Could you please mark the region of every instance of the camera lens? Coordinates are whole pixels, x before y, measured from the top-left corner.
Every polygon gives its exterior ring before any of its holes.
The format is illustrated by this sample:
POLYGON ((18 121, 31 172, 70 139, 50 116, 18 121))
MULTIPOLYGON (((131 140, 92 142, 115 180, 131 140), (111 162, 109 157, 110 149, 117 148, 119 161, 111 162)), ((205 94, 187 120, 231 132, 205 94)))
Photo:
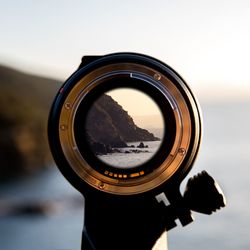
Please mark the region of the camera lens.
POLYGON ((156 102, 150 97, 141 91, 130 88, 118 88, 107 92, 98 97, 88 111, 84 129, 88 143, 93 153, 103 162, 112 167, 125 169, 128 168, 133 168, 143 164, 152 158, 161 146, 161 143, 164 136, 164 122, 162 113, 156 102))
POLYGON ((173 108, 161 91, 157 89, 155 85, 147 84, 143 80, 124 75, 122 76, 112 76, 111 79, 107 79, 82 98, 76 112, 74 123, 74 132, 76 144, 82 157, 99 173, 107 175, 111 178, 118 179, 130 179, 151 173, 162 163, 170 152, 174 142, 176 133, 175 118, 173 108), (165 103, 164 107, 159 103, 165 103))
POLYGON ((190 169, 198 151, 201 134, 201 121, 197 102, 187 85, 171 68, 155 59, 142 55, 130 53, 120 53, 104 56, 81 68, 68 79, 58 94, 52 108, 49 123, 49 137, 51 149, 58 166, 69 180, 80 180, 98 190, 117 195, 127 195, 143 193, 159 187, 171 179, 182 180, 190 169))

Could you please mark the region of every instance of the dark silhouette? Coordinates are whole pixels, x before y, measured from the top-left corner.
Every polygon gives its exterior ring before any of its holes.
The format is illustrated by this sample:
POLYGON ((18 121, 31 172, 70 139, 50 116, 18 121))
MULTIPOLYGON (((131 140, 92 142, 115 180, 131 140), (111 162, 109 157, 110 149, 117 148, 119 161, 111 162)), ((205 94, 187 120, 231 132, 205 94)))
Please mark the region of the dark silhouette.
POLYGON ((155 137, 153 133, 151 133, 145 129, 139 128, 134 122, 131 116, 118 103, 109 96, 104 94, 98 99, 90 109, 87 116, 86 123, 86 129, 89 142, 93 151, 97 154, 105 154, 113 152, 113 148, 122 148, 127 147, 127 142, 140 141, 153 141, 160 140, 159 138, 155 137))

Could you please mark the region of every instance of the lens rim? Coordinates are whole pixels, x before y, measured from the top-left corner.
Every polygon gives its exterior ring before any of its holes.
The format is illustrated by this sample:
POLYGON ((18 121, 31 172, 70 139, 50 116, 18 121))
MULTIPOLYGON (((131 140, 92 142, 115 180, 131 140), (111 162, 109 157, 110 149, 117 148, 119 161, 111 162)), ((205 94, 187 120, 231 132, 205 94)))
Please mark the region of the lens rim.
MULTIPOLYGON (((197 101, 196 100, 189 88, 179 75, 168 66, 157 60, 148 56, 131 53, 119 53, 105 56, 95 61, 80 69, 72 76, 68 80, 61 89, 53 105, 49 121, 49 139, 53 154, 58 166, 69 181, 79 189, 85 183, 97 190, 101 190, 107 193, 119 195, 130 195, 144 193, 161 187, 167 183, 180 183, 191 168, 192 164, 196 157, 199 147, 201 139, 201 118, 197 101), (87 171, 82 171, 82 169, 73 169, 73 165, 81 165, 79 158, 76 160, 72 144, 73 137, 69 137, 65 141, 65 131, 72 131, 67 134, 72 134, 73 128, 71 124, 74 116, 72 111, 77 107, 72 104, 77 102, 75 99, 72 103, 72 96, 79 98, 79 91, 84 89, 87 92, 96 86, 94 79, 101 79, 104 73, 103 72, 127 72, 143 76, 158 84, 158 88, 162 91, 167 88, 168 96, 167 100, 174 103, 181 112, 177 112, 177 120, 181 121, 186 120, 185 124, 181 124, 185 131, 178 133, 184 135, 185 146, 178 143, 178 148, 175 152, 174 158, 179 160, 179 165, 170 171, 169 167, 162 168, 158 175, 148 175, 133 179, 132 183, 120 179, 115 183, 110 182, 110 178, 97 178, 93 169, 87 167, 87 171), (70 172, 71 177, 67 176, 70 172), (72 146, 68 147, 69 143, 72 146), (65 113, 69 112, 66 116, 65 113)), ((164 162, 165 165, 170 163, 169 159, 164 162)))
POLYGON ((149 173, 155 170, 155 166, 159 166, 165 159, 164 155, 169 154, 175 140, 176 129, 174 121, 175 119, 173 111, 170 105, 167 105, 165 98, 159 90, 154 86, 147 84, 143 81, 131 77, 125 73, 122 77, 120 75, 112 76, 110 80, 105 79, 105 82, 99 83, 93 90, 83 97, 77 109, 74 119, 74 132, 76 145, 78 146, 80 152, 85 160, 98 172, 107 175, 111 178, 119 179, 123 178, 124 179, 136 178, 149 173), (96 157, 90 147, 86 134, 83 133, 82 125, 88 114, 89 107, 91 107, 99 96, 108 91, 115 89, 121 89, 123 88, 128 88, 141 91, 156 102, 165 103, 164 107, 159 106, 159 111, 163 116, 165 126, 164 133, 168 135, 166 139, 165 135, 159 148, 151 158, 138 166, 130 168, 117 168, 105 163, 96 157))

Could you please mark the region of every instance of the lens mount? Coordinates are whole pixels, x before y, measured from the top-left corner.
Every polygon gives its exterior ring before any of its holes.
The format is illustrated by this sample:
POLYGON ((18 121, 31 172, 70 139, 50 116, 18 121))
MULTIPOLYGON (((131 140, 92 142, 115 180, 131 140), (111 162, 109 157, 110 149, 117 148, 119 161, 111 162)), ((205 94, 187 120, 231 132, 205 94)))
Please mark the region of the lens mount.
POLYGON ((80 180, 96 190, 100 190, 106 193, 118 195, 131 195, 144 193, 160 187, 174 180, 180 183, 190 169, 199 149, 201 137, 201 119, 197 102, 189 88, 179 75, 168 66, 157 60, 147 56, 131 53, 118 53, 102 57, 84 66, 69 78, 59 92, 52 108, 49 123, 49 139, 53 154, 57 164, 66 177, 69 171, 75 175, 80 180), (85 119, 89 109, 99 95, 118 88, 130 88, 139 90, 145 93, 156 102, 160 109, 165 123, 165 131, 163 141, 160 148, 152 159, 135 168, 119 169, 114 166, 110 166, 98 160, 88 147, 85 134, 79 135, 81 130, 81 119, 85 119))

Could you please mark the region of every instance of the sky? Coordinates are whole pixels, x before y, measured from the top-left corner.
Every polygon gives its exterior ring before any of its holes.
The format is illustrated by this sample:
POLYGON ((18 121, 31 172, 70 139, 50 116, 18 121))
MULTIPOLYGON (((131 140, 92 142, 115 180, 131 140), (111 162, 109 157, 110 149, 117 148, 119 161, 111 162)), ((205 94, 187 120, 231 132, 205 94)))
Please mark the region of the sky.
POLYGON ((124 88, 120 88, 109 91, 105 93, 110 96, 122 106, 124 110, 128 112, 129 115, 134 116, 151 116, 156 115, 162 117, 162 114, 158 106, 153 100, 153 99, 141 91, 135 90, 136 89, 124 88), (146 109, 144 108, 147 107, 146 109))
POLYGON ((156 102, 149 96, 141 91, 135 89, 127 88, 120 88, 109 91, 105 93, 110 96, 120 105, 121 105, 124 110, 127 111, 129 116, 131 116, 134 122, 138 127, 146 129, 155 134, 157 137, 162 138, 164 131, 165 124, 164 123, 163 115, 156 102))
POLYGON ((6 1, 0 0, 1 5, 0 12, 0 64, 11 66, 28 72, 63 80, 70 76, 78 66, 83 55, 99 55, 125 51, 143 53, 160 59, 173 68, 183 77, 200 99, 205 100, 244 99, 250 99, 250 76, 249 71, 250 45, 250 0, 211 0, 207 1, 193 0, 125 0, 107 0, 103 1, 91 0, 45 0, 41 1, 25 0, 10 0, 6 1))

